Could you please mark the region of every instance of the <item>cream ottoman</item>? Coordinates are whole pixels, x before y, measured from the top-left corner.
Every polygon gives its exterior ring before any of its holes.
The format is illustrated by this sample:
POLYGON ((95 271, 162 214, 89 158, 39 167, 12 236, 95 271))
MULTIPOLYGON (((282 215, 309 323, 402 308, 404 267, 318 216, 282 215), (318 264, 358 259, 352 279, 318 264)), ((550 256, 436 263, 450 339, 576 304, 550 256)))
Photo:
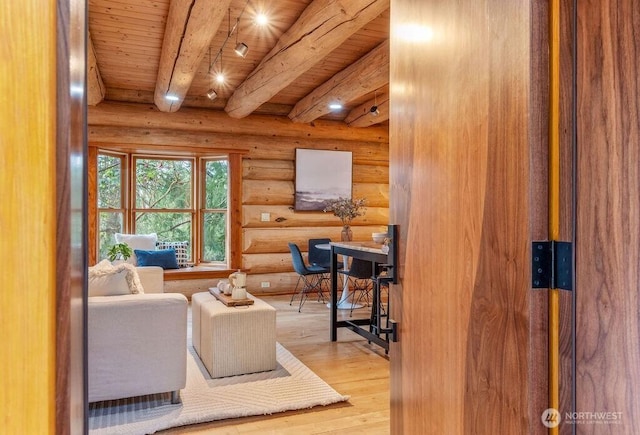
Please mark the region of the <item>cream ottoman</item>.
POLYGON ((255 301, 253 305, 234 307, 227 307, 207 292, 192 294, 192 340, 194 348, 212 377, 216 378, 272 370, 276 369, 276 309, 265 302, 249 294, 247 296, 255 301))

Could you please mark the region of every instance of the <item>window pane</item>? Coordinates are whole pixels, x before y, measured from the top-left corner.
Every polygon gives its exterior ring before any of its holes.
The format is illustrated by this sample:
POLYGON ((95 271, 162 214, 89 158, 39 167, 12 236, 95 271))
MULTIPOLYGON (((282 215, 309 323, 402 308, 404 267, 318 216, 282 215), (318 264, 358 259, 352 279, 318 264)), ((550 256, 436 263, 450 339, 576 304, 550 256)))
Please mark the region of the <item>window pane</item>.
POLYGON ((121 196, 122 188, 121 184, 122 166, 122 160, 121 158, 108 155, 98 154, 98 208, 122 208, 122 201, 121 196))
POLYGON ((142 213, 135 213, 135 226, 137 234, 143 234, 156 233, 159 241, 189 241, 191 245, 191 232, 192 230, 191 213, 152 212, 144 212, 142 213))
POLYGON ((205 209, 227 209, 228 171, 228 162, 225 160, 220 160, 218 161, 207 161, 205 166, 206 176, 205 182, 206 184, 206 188, 205 209))
POLYGON ((144 208, 189 209, 191 205, 191 199, 192 161, 186 160, 136 159, 136 208, 144 208))
POLYGON ((204 226, 203 231, 204 235, 203 246, 204 256, 203 260, 207 261, 226 262, 226 213, 204 213, 204 226))
POLYGON ((122 232, 123 224, 123 213, 119 212, 99 212, 99 235, 98 258, 103 259, 107 258, 107 251, 111 245, 115 244, 115 238, 114 234, 118 232, 122 232))

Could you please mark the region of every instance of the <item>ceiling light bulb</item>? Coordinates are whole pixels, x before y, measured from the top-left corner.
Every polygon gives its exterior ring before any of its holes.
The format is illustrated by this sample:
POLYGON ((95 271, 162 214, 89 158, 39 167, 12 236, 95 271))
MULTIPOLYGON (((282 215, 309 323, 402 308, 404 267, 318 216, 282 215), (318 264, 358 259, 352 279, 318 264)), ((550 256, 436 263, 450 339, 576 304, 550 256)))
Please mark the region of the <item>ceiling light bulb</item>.
POLYGON ((248 52, 248 46, 245 44, 241 42, 242 43, 237 44, 234 51, 239 56, 243 58, 245 58, 248 52))
POLYGON ((337 110, 342 109, 342 105, 338 103, 333 103, 329 104, 329 109, 333 110, 337 110))
POLYGON ((371 107, 370 112, 372 116, 378 116, 380 113, 378 109, 378 106, 375 105, 371 107))
POLYGON ((213 101, 217 96, 217 92, 213 89, 210 89, 207 93, 207 97, 211 100, 213 101))
POLYGON ((219 72, 216 76, 216 81, 221 84, 222 84, 226 81, 225 80, 224 74, 220 73, 219 72))
POLYGON ((268 17, 264 13, 260 13, 256 16, 256 20, 257 24, 263 26, 267 24, 268 22, 268 17))

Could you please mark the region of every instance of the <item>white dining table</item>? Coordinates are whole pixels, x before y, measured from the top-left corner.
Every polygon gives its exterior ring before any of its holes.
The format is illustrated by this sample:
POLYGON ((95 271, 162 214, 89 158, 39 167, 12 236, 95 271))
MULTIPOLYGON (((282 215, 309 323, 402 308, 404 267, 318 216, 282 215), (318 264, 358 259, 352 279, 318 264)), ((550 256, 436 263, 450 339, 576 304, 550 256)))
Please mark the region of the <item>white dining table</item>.
MULTIPOLYGON (((345 275, 341 296, 337 303, 337 308, 345 310, 350 309, 348 310, 354 309, 361 308, 365 305, 359 304, 354 304, 350 301, 349 282, 347 277, 345 275)), ((315 244, 316 248, 329 251, 331 249, 331 245, 328 243, 322 243, 320 244, 315 244)), ((343 270, 348 270, 349 264, 349 256, 343 256, 343 270)), ((331 304, 330 301, 327 305, 328 308, 331 308, 331 304)))

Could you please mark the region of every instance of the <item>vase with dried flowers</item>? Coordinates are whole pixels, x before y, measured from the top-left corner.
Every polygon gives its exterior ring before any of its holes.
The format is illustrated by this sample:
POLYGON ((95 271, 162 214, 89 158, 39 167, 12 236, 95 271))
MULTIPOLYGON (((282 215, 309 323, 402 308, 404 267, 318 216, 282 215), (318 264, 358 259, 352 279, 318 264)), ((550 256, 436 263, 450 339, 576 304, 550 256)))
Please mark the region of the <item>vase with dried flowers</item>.
POLYGON ((341 241, 351 241, 353 236, 352 237, 351 223, 354 218, 364 215, 366 210, 365 205, 366 201, 364 198, 356 199, 340 197, 337 199, 327 201, 324 212, 333 212, 333 214, 341 219, 343 226, 341 234, 341 241))

